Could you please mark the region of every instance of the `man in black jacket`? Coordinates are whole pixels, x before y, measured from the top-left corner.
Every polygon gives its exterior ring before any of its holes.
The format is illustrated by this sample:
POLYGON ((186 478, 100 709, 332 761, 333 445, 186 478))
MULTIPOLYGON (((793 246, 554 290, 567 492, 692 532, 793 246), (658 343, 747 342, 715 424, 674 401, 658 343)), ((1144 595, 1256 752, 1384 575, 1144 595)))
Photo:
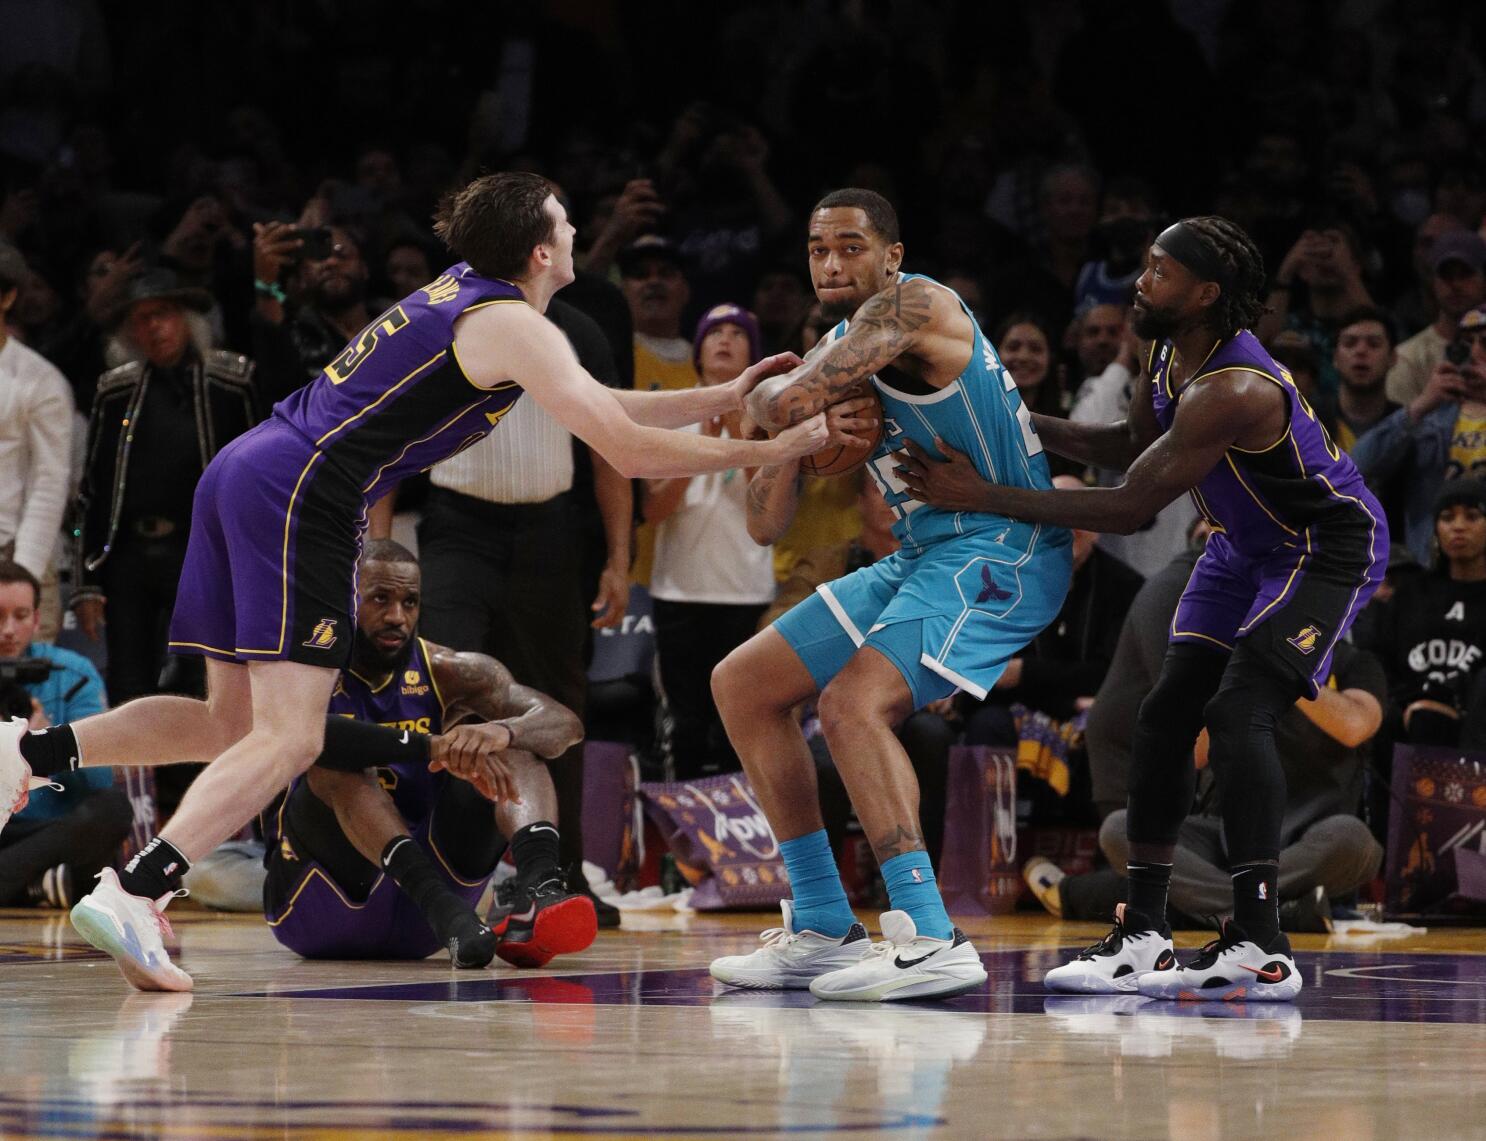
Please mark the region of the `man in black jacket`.
POLYGON ((108 689, 115 704, 156 691, 165 656, 165 635, 185 554, 194 488, 204 468, 218 450, 257 422, 261 415, 250 359, 238 354, 206 348, 195 343, 189 311, 203 312, 212 300, 205 291, 181 285, 171 270, 155 269, 130 279, 113 315, 119 344, 137 358, 100 376, 89 419, 83 482, 78 504, 79 534, 72 600, 81 627, 90 638, 108 637, 108 689))

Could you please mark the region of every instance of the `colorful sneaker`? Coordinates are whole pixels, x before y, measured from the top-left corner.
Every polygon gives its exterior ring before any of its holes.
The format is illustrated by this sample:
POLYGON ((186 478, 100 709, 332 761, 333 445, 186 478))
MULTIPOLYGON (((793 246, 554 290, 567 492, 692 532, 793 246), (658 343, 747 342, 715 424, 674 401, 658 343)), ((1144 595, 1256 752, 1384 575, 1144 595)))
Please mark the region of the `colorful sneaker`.
POLYGON ((49 779, 32 776, 30 768, 19 750, 19 739, 29 731, 29 723, 24 718, 14 717, 6 721, 0 721, 0 830, 4 827, 12 815, 26 807, 30 791, 43 787, 61 788, 49 779))
POLYGON ((571 890, 559 875, 529 885, 518 884, 509 909, 494 929, 497 936, 496 955, 516 967, 544 967, 554 956, 582 951, 591 945, 596 937, 598 922, 592 902, 585 894, 571 890))
POLYGON ((1125 926, 1126 905, 1122 903, 1115 908, 1114 927, 1103 939, 1081 952, 1070 962, 1051 970, 1045 975, 1044 984, 1050 990, 1068 993, 1114 994, 1137 992, 1140 978, 1147 973, 1174 973, 1177 963, 1170 935, 1153 929, 1131 931, 1125 926))
POLYGON ((1053 916, 1062 917, 1062 904, 1059 884, 1066 878, 1066 873, 1054 863, 1046 857, 1039 856, 1031 859, 1023 867, 1023 878, 1040 904, 1053 916))
POLYGON ((783 926, 764 931, 759 937, 763 946, 748 954, 725 956, 713 960, 709 968, 712 978, 729 986, 759 989, 806 989, 819 977, 857 964, 871 947, 861 923, 853 923, 844 936, 833 938, 808 930, 797 932, 794 927, 793 900, 782 900, 783 926))
POLYGON ((884 940, 872 946, 857 964, 817 977, 810 985, 811 994, 823 1000, 877 1002, 951 997, 975 989, 985 983, 987 974, 974 947, 957 927, 949 940, 918 935, 913 920, 906 912, 894 910, 883 913, 880 919, 884 940))
POLYGON ((1218 939, 1206 945, 1190 965, 1173 971, 1143 976, 1139 982, 1138 991, 1147 997, 1193 1001, 1292 1001, 1300 992, 1302 984, 1287 937, 1282 933, 1267 947, 1254 943, 1232 920, 1224 922, 1218 939))
POLYGON ((174 935, 162 911, 171 894, 156 902, 124 892, 114 869, 106 868, 98 874, 98 885, 71 910, 71 919, 74 927, 89 943, 113 957, 127 980, 138 989, 148 991, 190 991, 194 986, 191 977, 171 962, 164 946, 163 937, 174 935))

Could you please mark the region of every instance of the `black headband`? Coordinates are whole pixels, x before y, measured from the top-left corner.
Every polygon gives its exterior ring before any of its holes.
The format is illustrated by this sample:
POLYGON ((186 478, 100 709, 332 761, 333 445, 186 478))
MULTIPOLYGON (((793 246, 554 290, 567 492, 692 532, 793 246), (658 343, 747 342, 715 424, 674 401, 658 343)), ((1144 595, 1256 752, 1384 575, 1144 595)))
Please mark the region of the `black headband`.
POLYGON ((1161 232, 1154 242, 1169 255, 1180 262, 1200 280, 1217 282, 1226 292, 1230 287, 1232 274, 1219 257, 1198 234, 1183 221, 1178 221, 1161 232))

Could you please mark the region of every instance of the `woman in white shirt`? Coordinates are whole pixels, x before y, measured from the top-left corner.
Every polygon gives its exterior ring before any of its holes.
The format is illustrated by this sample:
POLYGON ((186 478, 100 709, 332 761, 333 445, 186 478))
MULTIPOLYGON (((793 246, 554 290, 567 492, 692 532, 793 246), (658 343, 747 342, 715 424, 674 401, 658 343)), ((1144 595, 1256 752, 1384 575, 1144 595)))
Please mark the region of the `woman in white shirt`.
MULTIPOLYGON (((742 768, 724 731, 711 695, 710 672, 726 655, 752 635, 775 592, 772 547, 756 545, 748 535, 746 497, 751 471, 738 469, 694 477, 645 480, 644 518, 657 526, 651 588, 654 605, 656 652, 670 729, 663 737, 669 775, 683 780, 742 768)), ((725 304, 710 309, 699 321, 692 352, 703 386, 729 382, 761 356, 757 318, 737 305, 725 304)), ((695 429, 705 434, 738 438, 741 434, 737 413, 703 422, 695 429)))

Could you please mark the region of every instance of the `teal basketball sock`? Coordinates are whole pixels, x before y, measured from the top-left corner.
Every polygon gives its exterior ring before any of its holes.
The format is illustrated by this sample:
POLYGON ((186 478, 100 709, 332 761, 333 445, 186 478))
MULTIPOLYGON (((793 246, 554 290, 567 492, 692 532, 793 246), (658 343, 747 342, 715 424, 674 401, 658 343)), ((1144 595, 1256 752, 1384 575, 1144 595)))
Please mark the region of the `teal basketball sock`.
POLYGON ((789 876, 794 904, 794 927, 796 931, 809 930, 836 939, 846 934, 855 920, 845 894, 825 830, 818 831, 780 843, 780 852, 789 876))
POLYGON ((905 912, 913 919, 918 934, 938 939, 950 939, 953 935, 953 925, 948 916, 939 892, 930 860, 926 851, 919 850, 899 854, 882 863, 881 868, 892 907, 905 912))

